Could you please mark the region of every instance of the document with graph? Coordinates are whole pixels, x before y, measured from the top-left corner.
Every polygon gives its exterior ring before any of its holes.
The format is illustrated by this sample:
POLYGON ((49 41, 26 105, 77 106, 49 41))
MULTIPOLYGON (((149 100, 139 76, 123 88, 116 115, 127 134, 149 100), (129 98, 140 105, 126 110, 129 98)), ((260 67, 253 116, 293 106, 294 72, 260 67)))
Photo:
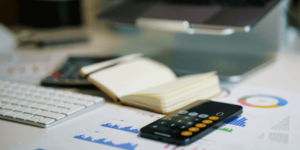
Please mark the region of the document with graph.
POLYGON ((241 85, 228 90, 227 93, 230 93, 221 98, 215 101, 228 103, 235 104, 243 106, 243 112, 241 116, 234 121, 228 123, 227 125, 223 126, 221 130, 228 132, 245 132, 244 128, 248 130, 250 135, 253 137, 257 137, 261 135, 264 131, 270 128, 290 115, 290 114, 298 109, 300 105, 300 94, 290 92, 250 85, 241 85))
POLYGON ((257 131, 247 131, 248 121, 243 118, 249 118, 246 116, 242 116, 230 122, 226 126, 219 129, 205 137, 187 146, 178 146, 170 144, 142 138, 138 136, 140 128, 164 116, 162 115, 142 110, 134 109, 129 109, 125 107, 123 109, 117 110, 105 109, 95 114, 56 130, 50 132, 34 139, 30 141, 8 149, 9 150, 79 150, 83 149, 94 150, 117 150, 119 149, 136 150, 214 150, 228 149, 243 150, 251 149, 259 150, 279 148, 285 148, 279 143, 275 143, 269 142, 262 144, 255 138, 251 138, 243 133, 252 132, 259 132, 257 131))

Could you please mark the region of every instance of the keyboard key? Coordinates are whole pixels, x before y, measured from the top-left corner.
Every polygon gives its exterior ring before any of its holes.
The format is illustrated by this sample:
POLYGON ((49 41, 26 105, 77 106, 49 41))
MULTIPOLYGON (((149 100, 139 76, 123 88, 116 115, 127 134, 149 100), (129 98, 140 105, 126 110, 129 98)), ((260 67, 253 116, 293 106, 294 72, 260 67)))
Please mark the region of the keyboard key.
POLYGON ((62 103, 62 102, 57 105, 59 107, 66 108, 70 108, 74 106, 72 103, 62 103))
POLYGON ((30 109, 29 107, 20 107, 16 109, 13 111, 23 112, 30 109))
POLYGON ((84 108, 84 106, 75 106, 77 105, 74 106, 67 110, 63 112, 60 113, 64 114, 69 115, 78 111, 84 108))
POLYGON ((5 116, 9 117, 14 118, 20 115, 22 115, 22 113, 18 112, 11 112, 13 113, 9 113, 5 115, 5 116))
POLYGON ((57 120, 62 118, 66 116, 65 115, 57 113, 45 111, 42 111, 36 114, 36 115, 50 118, 54 119, 58 119, 57 120))
POLYGON ((25 120, 33 116, 30 114, 22 114, 22 115, 15 117, 18 119, 25 120))
POLYGON ((41 108, 41 110, 48 111, 49 111, 56 108, 55 106, 51 106, 47 105, 46 107, 41 108))
POLYGON ((37 105, 33 105, 30 107, 38 109, 48 106, 44 104, 35 104, 37 105))
POLYGON ((45 117, 36 116, 32 116, 34 117, 31 117, 25 120, 27 120, 33 122, 37 122, 39 120, 43 119, 45 117))
POLYGON ((41 112, 41 110, 37 109, 31 109, 24 111, 24 113, 33 114, 35 114, 41 112))
POLYGON ((9 110, 14 110, 20 107, 21 106, 15 105, 10 105, 10 106, 3 108, 9 110))
POLYGON ((49 124, 55 121, 54 119, 47 118, 43 118, 45 119, 42 119, 38 121, 37 122, 37 123, 44 124, 49 124))
POLYGON ((50 101, 52 102, 48 102, 47 105, 57 106, 62 102, 54 101, 50 101))
POLYGON ((59 113, 69 110, 66 108, 61 108, 57 107, 54 109, 50 111, 53 112, 59 113))
POLYGON ((95 103, 88 101, 77 101, 73 103, 76 103, 74 104, 85 106, 90 106, 95 103))
POLYGON ((2 109, 11 105, 6 103, 1 103, 0 105, 0 109, 1 107, 2 109))
POLYGON ((5 115, 12 112, 13 111, 9 110, 0 109, 0 115, 4 116, 5 115))
POLYGON ((69 103, 74 103, 78 100, 72 99, 62 98, 64 99, 60 99, 61 101, 69 103))
POLYGON ((34 102, 25 102, 20 104, 22 106, 30 107, 38 104, 34 102))
POLYGON ((100 102, 104 100, 102 97, 92 97, 85 99, 88 101, 92 101, 96 103, 100 102))

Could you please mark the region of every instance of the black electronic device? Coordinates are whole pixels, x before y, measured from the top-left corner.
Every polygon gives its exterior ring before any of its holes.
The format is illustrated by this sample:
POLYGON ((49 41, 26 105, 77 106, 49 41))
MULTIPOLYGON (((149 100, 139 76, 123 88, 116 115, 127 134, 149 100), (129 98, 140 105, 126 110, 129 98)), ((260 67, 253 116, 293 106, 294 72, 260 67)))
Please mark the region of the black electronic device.
POLYGON ((98 57, 78 56, 70 56, 72 57, 68 57, 66 61, 54 72, 49 76, 42 80, 41 85, 45 86, 64 87, 85 88, 93 88, 94 86, 86 79, 79 74, 78 71, 81 67, 93 64, 98 62, 105 61, 110 59, 117 58, 114 56, 102 57, 98 57))
POLYGON ((191 27, 195 28, 208 29, 222 29, 231 28, 237 31, 242 31, 251 29, 257 22, 279 2, 279 0, 241 0, 237 1, 229 0, 128 0, 123 3, 117 6, 111 8, 101 13, 98 18, 102 20, 106 20, 114 22, 123 23, 127 23, 136 24, 139 18, 149 18, 173 20, 183 21, 184 20, 190 23, 191 27))
POLYGON ((207 100, 197 101, 170 114, 144 127, 140 131, 140 136, 146 138, 152 139, 160 141, 178 145, 188 145, 219 128, 221 126, 230 121, 234 119, 242 113, 242 106, 224 103, 211 101, 207 100))

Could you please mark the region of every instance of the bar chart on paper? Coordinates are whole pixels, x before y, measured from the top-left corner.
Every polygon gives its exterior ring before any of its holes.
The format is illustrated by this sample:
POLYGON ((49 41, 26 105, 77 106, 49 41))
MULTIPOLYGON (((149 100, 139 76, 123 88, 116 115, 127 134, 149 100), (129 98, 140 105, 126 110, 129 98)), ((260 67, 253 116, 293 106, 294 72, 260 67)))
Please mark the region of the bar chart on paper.
POLYGON ((139 134, 140 133, 138 129, 137 128, 133 128, 133 126, 119 127, 121 126, 117 124, 113 125, 112 123, 107 123, 103 124, 100 126, 110 128, 123 131, 134 133, 139 134))
POLYGON ((119 115, 113 117, 109 117, 98 123, 89 128, 79 132, 73 136, 73 139, 91 143, 98 144, 104 146, 103 149, 108 149, 111 147, 130 150, 135 150, 140 144, 144 140, 138 137, 139 132, 140 128, 144 126, 150 122, 152 122, 162 117, 162 115, 147 114, 139 113, 131 111, 124 111, 119 113, 119 115))
POLYGON ((227 122, 227 124, 233 125, 241 127, 245 127, 246 125, 247 118, 245 117, 239 117, 237 118, 236 118, 231 121, 227 122))
POLYGON ((74 136, 74 138, 90 142, 101 144, 114 147, 121 148, 121 149, 134 150, 138 145, 139 144, 129 143, 131 142, 125 143, 123 143, 117 144, 112 141, 107 140, 106 138, 94 139, 90 136, 80 135, 76 136, 74 136))

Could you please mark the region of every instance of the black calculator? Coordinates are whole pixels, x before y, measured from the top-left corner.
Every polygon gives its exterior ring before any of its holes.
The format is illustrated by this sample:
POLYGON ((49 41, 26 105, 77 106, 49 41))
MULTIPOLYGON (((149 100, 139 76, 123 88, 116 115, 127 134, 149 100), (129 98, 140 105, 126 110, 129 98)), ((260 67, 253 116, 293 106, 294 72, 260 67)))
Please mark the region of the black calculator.
POLYGON ((94 88, 94 86, 86 79, 79 74, 78 71, 81 67, 108 60, 115 58, 117 58, 117 56, 100 57, 96 57, 76 56, 70 56, 72 57, 68 57, 61 67, 60 67, 54 72, 49 76, 42 80, 41 85, 44 86, 64 87, 85 88, 94 88))
POLYGON ((197 101, 170 114, 144 127, 140 131, 140 136, 146 138, 178 145, 187 145, 201 138, 217 129, 226 123, 234 119, 242 113, 242 106, 224 103, 211 101, 207 100, 197 101))

